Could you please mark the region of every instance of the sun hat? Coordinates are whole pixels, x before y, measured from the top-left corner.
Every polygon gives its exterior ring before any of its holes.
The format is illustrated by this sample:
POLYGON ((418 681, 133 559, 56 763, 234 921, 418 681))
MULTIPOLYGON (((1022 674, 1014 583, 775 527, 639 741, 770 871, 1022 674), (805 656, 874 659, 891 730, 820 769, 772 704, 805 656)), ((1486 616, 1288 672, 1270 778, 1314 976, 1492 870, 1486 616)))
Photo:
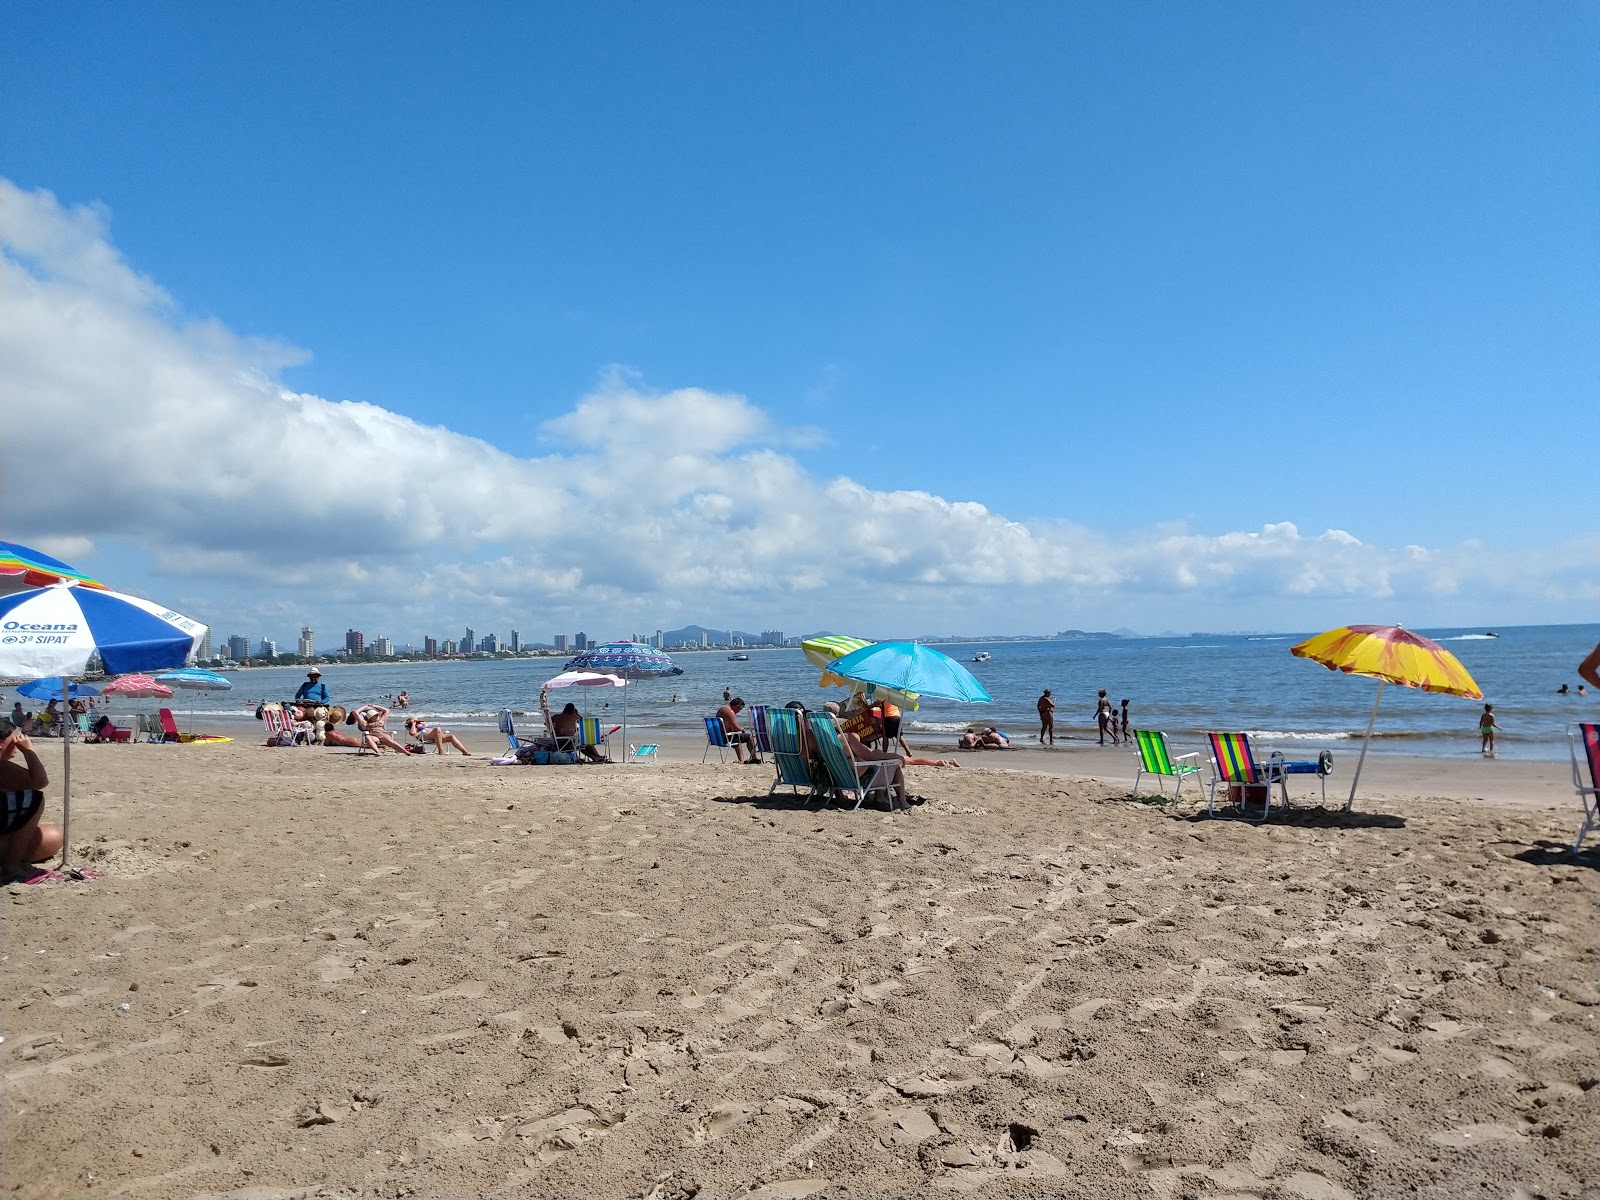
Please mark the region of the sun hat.
POLYGON ((308 670, 308 675, 320 675, 321 673, 319 669, 315 667, 313 667, 308 670))

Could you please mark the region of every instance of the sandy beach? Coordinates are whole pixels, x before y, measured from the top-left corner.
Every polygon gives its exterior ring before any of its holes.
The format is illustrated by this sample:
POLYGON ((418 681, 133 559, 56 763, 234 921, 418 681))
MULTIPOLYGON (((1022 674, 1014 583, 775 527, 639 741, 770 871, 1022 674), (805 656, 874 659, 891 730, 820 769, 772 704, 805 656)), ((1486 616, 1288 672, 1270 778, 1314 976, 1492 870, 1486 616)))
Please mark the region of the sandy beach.
MULTIPOLYGON (((494 768, 481 757, 359 758, 352 751, 145 745, 74 748, 73 844, 95 880, 7 887, 3 967, 4 1191, 11 1196, 840 1196, 921 1194, 1137 1196, 1592 1196, 1600 1131, 1597 953, 1600 854, 1566 854, 1580 818, 1565 764, 1369 758, 1356 814, 1339 816, 1353 754, 1320 810, 1315 782, 1296 781, 1294 815, 1260 827, 1205 820, 1199 789, 1175 806, 1131 801, 1132 755, 1098 747, 963 755, 961 769, 912 771, 927 804, 910 815, 811 808, 767 795, 771 769, 699 763, 701 745, 680 741, 658 766, 494 768)), ((56 817, 61 747, 45 744, 56 817)))

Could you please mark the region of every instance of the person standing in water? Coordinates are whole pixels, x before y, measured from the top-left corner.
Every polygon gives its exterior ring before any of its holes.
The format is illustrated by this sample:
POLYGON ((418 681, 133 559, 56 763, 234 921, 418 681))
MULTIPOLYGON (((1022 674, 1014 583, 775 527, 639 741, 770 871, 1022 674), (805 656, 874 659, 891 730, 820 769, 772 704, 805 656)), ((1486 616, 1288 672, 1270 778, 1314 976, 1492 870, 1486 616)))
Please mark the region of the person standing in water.
POLYGON ((1492 704, 1486 703, 1483 712, 1480 716, 1479 725, 1483 756, 1490 757, 1495 757, 1495 739, 1498 726, 1492 710, 1492 704))
POLYGON ((1119 744, 1114 711, 1108 698, 1106 689, 1100 689, 1098 693, 1096 718, 1099 732, 1099 744, 1104 745, 1106 741, 1106 736, 1109 732, 1113 746, 1119 744))
POLYGON ((1039 739, 1041 745, 1047 744, 1054 745, 1053 729, 1056 704, 1052 697, 1051 689, 1046 688, 1037 702, 1037 708, 1041 724, 1039 739))
POLYGON ((1123 698, 1120 704, 1120 730, 1122 741, 1126 743, 1130 740, 1131 734, 1130 730, 1129 699, 1123 698))

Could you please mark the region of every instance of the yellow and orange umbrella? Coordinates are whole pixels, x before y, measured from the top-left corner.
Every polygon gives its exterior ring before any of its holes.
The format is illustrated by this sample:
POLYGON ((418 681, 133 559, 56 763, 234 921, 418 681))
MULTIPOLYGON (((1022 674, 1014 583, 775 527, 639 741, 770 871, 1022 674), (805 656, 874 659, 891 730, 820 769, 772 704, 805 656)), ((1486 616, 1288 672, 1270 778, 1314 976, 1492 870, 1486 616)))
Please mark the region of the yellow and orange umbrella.
POLYGON ((1291 654, 1317 662, 1332 670, 1374 677, 1380 681, 1345 811, 1352 808, 1360 773, 1370 741, 1385 683, 1480 700, 1483 694, 1473 678, 1454 655, 1431 640, 1396 626, 1357 625, 1340 627, 1315 636, 1290 648, 1291 654))

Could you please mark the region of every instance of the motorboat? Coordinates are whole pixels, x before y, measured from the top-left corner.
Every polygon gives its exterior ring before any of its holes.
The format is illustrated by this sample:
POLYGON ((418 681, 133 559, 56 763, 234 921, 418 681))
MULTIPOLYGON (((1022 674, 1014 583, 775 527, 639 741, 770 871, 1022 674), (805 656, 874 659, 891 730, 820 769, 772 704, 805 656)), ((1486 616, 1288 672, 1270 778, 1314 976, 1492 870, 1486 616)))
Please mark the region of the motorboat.
POLYGON ((991 657, 990 652, 980 652, 974 656, 972 661, 981 663, 990 661, 991 657))
POLYGON ((749 661, 749 655, 742 653, 736 653, 728 656, 728 661, 749 661))

